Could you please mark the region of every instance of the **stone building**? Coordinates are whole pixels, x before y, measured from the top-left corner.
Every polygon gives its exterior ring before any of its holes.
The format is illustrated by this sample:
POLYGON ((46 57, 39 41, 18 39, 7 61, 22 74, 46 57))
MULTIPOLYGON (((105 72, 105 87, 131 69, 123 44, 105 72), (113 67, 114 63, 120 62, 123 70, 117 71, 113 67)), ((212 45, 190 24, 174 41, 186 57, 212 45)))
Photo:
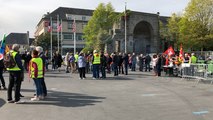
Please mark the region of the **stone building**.
MULTIPOLYGON (((61 46, 64 55, 67 51, 71 52, 75 51, 74 50, 74 41, 72 29, 73 29, 73 22, 75 17, 76 23, 76 44, 77 52, 84 48, 85 44, 85 40, 82 38, 83 34, 83 29, 87 24, 93 13, 93 10, 60 7, 50 13, 45 14, 42 18, 37 25, 37 28, 35 33, 35 37, 44 34, 48 32, 48 21, 49 23, 52 16, 53 26, 53 35, 57 36, 57 16, 59 16, 59 20, 62 21, 62 32, 58 33, 60 34, 61 46)), ((168 17, 162 17, 158 14, 146 13, 132 11, 128 14, 127 25, 127 43, 126 41, 127 48, 127 52, 146 53, 151 53, 162 52, 163 47, 164 43, 159 39, 159 20, 163 20, 162 22, 166 24, 168 17)), ((117 51, 118 52, 125 52, 125 43, 124 41, 125 35, 124 19, 121 18, 120 22, 116 23, 113 27, 112 34, 111 32, 112 40, 111 44, 106 45, 106 50, 109 52, 117 51)))

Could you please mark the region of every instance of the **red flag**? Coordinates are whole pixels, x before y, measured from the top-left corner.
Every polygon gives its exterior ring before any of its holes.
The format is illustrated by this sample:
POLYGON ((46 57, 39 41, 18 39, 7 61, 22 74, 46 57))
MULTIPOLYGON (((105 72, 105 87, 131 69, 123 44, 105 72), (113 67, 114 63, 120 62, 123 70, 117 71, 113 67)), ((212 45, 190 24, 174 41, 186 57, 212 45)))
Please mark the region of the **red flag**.
POLYGON ((75 18, 72 25, 72 31, 73 33, 76 32, 76 25, 75 18))
POLYGON ((183 57, 183 50, 182 45, 181 43, 179 55, 179 60, 182 62, 184 58, 183 59, 184 55, 183 57))
POLYGON ((57 26, 57 31, 60 32, 62 28, 62 24, 60 22, 57 26))
POLYGON ((169 55, 170 56, 175 54, 175 53, 171 45, 164 53, 165 54, 169 55))
POLYGON ((44 23, 44 27, 48 27, 49 25, 49 21, 45 21, 44 23))

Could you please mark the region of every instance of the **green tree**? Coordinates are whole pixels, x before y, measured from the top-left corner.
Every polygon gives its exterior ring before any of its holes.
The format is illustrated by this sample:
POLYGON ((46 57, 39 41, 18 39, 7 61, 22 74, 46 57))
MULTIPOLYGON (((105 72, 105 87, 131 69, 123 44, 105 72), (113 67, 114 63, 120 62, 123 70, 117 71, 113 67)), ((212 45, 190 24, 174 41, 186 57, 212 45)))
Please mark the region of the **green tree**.
MULTIPOLYGON (((36 45, 39 46, 43 47, 44 51, 47 50, 49 50, 51 48, 50 45, 51 44, 50 41, 50 33, 46 33, 46 34, 43 35, 43 34, 39 36, 36 42, 36 45)), ((57 46, 57 40, 56 36, 53 35, 52 42, 53 48, 56 48, 57 46)))
POLYGON ((188 45, 195 50, 201 49, 212 50, 213 42, 213 11, 213 0, 191 0, 191 1, 186 8, 184 13, 183 17, 180 22, 180 32, 182 36, 182 40, 183 38, 187 38, 184 40, 187 40, 189 44, 188 45))
POLYGON ((83 31, 85 40, 86 40, 86 45, 85 49, 94 49, 103 50, 104 43, 105 45, 106 43, 106 38, 108 38, 109 34, 108 30, 112 29, 113 25, 118 18, 118 16, 115 12, 113 7, 112 7, 111 3, 109 3, 105 5, 104 3, 100 3, 96 9, 93 13, 93 15, 89 21, 87 25, 84 29, 83 31))

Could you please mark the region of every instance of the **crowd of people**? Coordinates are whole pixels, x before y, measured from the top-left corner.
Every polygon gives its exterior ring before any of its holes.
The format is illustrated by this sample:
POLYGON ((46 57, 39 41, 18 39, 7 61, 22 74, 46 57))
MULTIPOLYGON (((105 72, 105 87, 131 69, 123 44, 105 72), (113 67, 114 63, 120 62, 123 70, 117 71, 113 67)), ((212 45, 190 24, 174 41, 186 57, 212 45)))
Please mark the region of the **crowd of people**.
MULTIPOLYGON (((34 81, 35 87, 36 87, 34 96, 30 99, 33 101, 37 101, 43 99, 47 96, 47 88, 45 83, 44 76, 45 72, 49 70, 48 65, 52 62, 52 70, 58 70, 60 73, 62 65, 65 65, 65 73, 79 73, 79 79, 86 79, 86 74, 92 73, 92 79, 104 79, 107 77, 106 73, 111 74, 112 72, 114 76, 118 76, 120 74, 128 75, 129 70, 133 71, 150 72, 152 69, 155 77, 161 76, 161 72, 165 70, 166 74, 169 70, 169 74, 174 67, 179 67, 183 63, 197 63, 199 58, 197 58, 193 52, 192 54, 186 53, 182 58, 178 55, 172 55, 170 56, 166 54, 154 54, 151 56, 148 54, 145 55, 141 54, 137 55, 134 53, 130 54, 124 53, 119 53, 115 52, 110 54, 102 52, 95 50, 92 52, 86 52, 88 53, 80 52, 81 53, 76 52, 75 54, 71 53, 67 53, 64 58, 60 55, 58 51, 53 54, 52 60, 50 60, 47 52, 44 53, 42 47, 38 46, 33 50, 31 52, 27 52, 23 54, 19 54, 19 45, 15 43, 12 47, 12 50, 9 51, 14 59, 17 66, 10 68, 6 68, 9 73, 9 78, 8 89, 6 86, 5 81, 3 76, 3 72, 5 67, 4 64, 4 59, 0 60, 0 81, 1 79, 0 89, 7 90, 7 97, 8 103, 21 103, 20 98, 24 96, 20 92, 21 84, 24 79, 24 71, 28 71, 30 76, 34 81), (13 88, 15 93, 14 101, 12 97, 12 92, 13 88)), ((204 61, 207 62, 212 60, 209 58, 204 61)))
POLYGON ((134 53, 130 54, 122 53, 117 53, 115 52, 111 54, 97 51, 97 50, 92 51, 94 52, 89 52, 85 53, 81 52, 78 54, 77 52, 75 55, 71 53, 67 53, 64 59, 64 64, 66 67, 66 73, 73 73, 78 72, 79 74, 79 79, 85 79, 86 75, 84 74, 91 72, 93 77, 93 79, 97 79, 101 78, 102 79, 106 78, 106 73, 110 73, 113 72, 114 76, 118 76, 119 74, 123 74, 128 75, 128 69, 131 69, 131 71, 136 71, 137 65, 139 65, 139 70, 142 71, 149 71, 150 73, 151 69, 150 64, 152 59, 151 58, 149 54, 145 55, 141 54, 142 55, 138 56, 134 53))

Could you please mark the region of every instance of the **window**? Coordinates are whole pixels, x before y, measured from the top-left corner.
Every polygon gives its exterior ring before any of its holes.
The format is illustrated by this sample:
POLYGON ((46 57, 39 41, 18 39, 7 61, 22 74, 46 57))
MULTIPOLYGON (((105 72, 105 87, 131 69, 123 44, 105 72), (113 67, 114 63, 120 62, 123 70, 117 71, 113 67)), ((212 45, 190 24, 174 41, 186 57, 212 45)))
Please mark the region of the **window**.
POLYGON ((68 21, 68 29, 72 29, 72 22, 70 21, 68 21))
POLYGON ((75 40, 82 41, 83 39, 83 35, 81 34, 82 35, 77 35, 77 39, 75 40))
POLYGON ((72 20, 72 15, 70 14, 66 14, 67 21, 68 20, 72 20))
POLYGON ((86 16, 82 16, 82 21, 86 21, 86 16))
POLYGON ((65 40, 73 40, 73 34, 65 34, 63 35, 64 39, 65 40))
POLYGON ((57 22, 53 22, 53 29, 57 29, 57 22))

